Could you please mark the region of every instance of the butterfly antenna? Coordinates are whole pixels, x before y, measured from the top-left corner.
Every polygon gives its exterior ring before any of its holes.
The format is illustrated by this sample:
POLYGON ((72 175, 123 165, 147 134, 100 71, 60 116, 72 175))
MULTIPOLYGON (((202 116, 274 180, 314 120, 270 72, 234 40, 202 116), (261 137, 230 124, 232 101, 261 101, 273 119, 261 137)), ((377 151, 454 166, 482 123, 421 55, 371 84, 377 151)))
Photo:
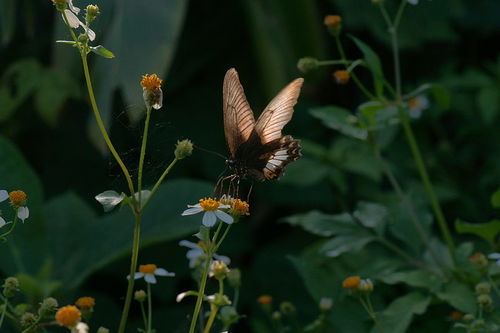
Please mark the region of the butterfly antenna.
POLYGON ((192 145, 196 148, 202 151, 210 153, 220 157, 224 159, 225 160, 229 159, 225 156, 217 152, 206 149, 201 147, 197 145, 192 145))

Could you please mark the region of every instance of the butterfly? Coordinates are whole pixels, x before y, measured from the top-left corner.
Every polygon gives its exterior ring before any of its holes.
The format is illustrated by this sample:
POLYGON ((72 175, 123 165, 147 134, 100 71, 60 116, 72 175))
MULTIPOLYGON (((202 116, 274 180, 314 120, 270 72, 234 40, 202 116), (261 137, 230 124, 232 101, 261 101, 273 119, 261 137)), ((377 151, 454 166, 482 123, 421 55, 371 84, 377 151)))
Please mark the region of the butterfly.
POLYGON ((226 72, 223 85, 223 103, 224 131, 230 154, 230 158, 225 161, 237 178, 245 179, 249 176, 260 181, 277 179, 283 175, 285 166, 300 158, 301 154, 300 140, 295 139, 289 135, 283 136, 281 132, 283 128, 291 119, 303 82, 302 78, 295 79, 285 87, 274 97, 261 114, 256 121, 245 95, 236 70, 232 68, 226 72))

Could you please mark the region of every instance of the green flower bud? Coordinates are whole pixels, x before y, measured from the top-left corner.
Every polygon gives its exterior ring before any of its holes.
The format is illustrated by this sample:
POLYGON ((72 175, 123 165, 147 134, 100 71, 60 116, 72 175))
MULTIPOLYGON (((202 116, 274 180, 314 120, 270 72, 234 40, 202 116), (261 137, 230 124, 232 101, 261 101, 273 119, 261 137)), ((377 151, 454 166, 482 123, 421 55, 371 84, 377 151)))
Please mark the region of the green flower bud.
POLYGON ((89 40, 87 35, 82 33, 82 34, 79 35, 77 39, 79 43, 85 44, 88 43, 88 39, 89 40))
POLYGON ((472 322, 475 318, 473 314, 467 313, 469 314, 465 314, 462 319, 463 319, 464 322, 468 323, 472 322))
POLYGON ((478 304, 483 307, 488 307, 492 305, 492 299, 489 295, 485 294, 482 294, 478 296, 477 299, 478 304))
POLYGON ((146 299, 147 295, 145 291, 143 290, 136 290, 134 294, 134 299, 139 302, 143 302, 146 299))
POLYGON ((50 297, 45 299, 44 299, 39 308, 38 313, 41 317, 43 317, 47 316, 56 311, 58 306, 58 301, 54 298, 50 297))
POLYGON ((227 274, 227 278, 230 286, 234 288, 237 288, 241 286, 241 271, 238 269, 231 269, 227 274))
POLYGON ((282 317, 282 314, 278 311, 276 311, 272 313, 272 319, 276 321, 280 321, 282 317))
POLYGON ((58 11, 63 11, 68 7, 67 2, 66 0, 52 0, 53 3, 58 11))
POLYGON ((99 7, 96 5, 88 5, 86 8, 86 22, 90 23, 91 22, 100 14, 99 7))
POLYGON ((296 308, 295 307, 291 302, 285 301, 280 304, 280 309, 283 314, 288 316, 292 315, 296 312, 296 308))
POLYGON ((490 283, 486 282, 480 282, 482 283, 478 283, 475 287, 475 290, 477 294, 489 294, 491 290, 491 286, 490 283))
POLYGON ((320 299, 319 305, 319 309, 324 312, 326 312, 330 311, 333 305, 333 301, 332 299, 327 297, 324 297, 320 299))
POLYGON ((309 57, 305 57, 298 60, 297 66, 300 71, 304 73, 306 73, 319 67, 319 61, 315 58, 309 57))
POLYGON ((193 147, 193 145, 191 141, 187 139, 180 141, 178 141, 176 146, 175 153, 174 151, 175 156, 178 160, 183 159, 192 155, 193 147))
POLYGON ((14 296, 15 292, 19 290, 19 281, 17 278, 13 277, 8 277, 7 279, 6 277, 3 287, 3 295, 8 298, 14 296))
POLYGON ((26 313, 23 313, 20 319, 20 323, 22 327, 28 327, 35 323, 37 319, 36 315, 32 313, 28 312, 24 312, 26 313))
POLYGON ((237 312, 236 309, 232 306, 225 306, 221 308, 219 313, 221 322, 227 327, 232 324, 237 323, 240 317, 237 312))

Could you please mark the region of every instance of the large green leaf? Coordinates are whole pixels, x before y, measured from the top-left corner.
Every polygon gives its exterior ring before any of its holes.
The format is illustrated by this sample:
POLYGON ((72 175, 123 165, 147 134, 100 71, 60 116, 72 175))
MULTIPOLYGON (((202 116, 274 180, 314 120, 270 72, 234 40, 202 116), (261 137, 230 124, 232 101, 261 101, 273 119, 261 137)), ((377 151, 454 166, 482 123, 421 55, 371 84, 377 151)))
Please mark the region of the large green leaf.
POLYGON ((473 292, 470 287, 462 283, 458 282, 450 282, 445 284, 444 288, 441 292, 437 293, 437 296, 444 301, 445 301, 455 308, 466 313, 475 313, 476 309, 476 298, 473 292))
MULTIPOLYGON (((28 196, 27 206, 30 210, 30 216, 24 223, 19 223, 13 233, 9 235, 6 242, 0 242, 0 253, 2 253, 2 260, 0 260, 0 269, 7 274, 12 274, 21 272, 33 274, 44 264, 46 251, 43 227, 40 217, 41 204, 43 195, 41 182, 17 148, 7 139, 0 135, 0 176, 1 174, 0 188, 8 191, 17 190, 23 190, 28 196)), ((13 213, 7 202, 0 203, 0 210, 2 210, 2 216, 7 220, 12 220, 13 213)), ((5 227, 1 231, 6 230, 5 227)))
MULTIPOLYGON (((406 332, 415 314, 423 314, 426 310, 432 298, 417 292, 412 292, 393 301, 385 310, 381 312, 379 317, 380 325, 385 331, 393 333, 406 332)), ((374 333, 379 331, 378 327, 374 326, 371 332, 374 333)))
POLYGON ((348 136, 358 139, 365 140, 367 137, 367 130, 360 128, 357 117, 353 115, 346 109, 340 107, 334 106, 327 106, 325 107, 315 108, 310 111, 311 115, 321 120, 322 120, 323 124, 328 127, 338 131, 348 136))
MULTIPOLYGON (((45 212, 49 238, 53 255, 57 264, 55 274, 67 287, 76 287, 90 274, 100 268, 114 260, 130 252, 134 222, 133 216, 127 207, 97 219, 92 210, 80 199, 73 194, 67 193, 56 198, 47 204, 45 212)), ((212 188, 208 183, 190 180, 171 180, 161 186, 146 208, 142 223, 141 234, 141 243, 143 247, 155 243, 168 241, 194 233, 199 227, 201 223, 201 216, 184 217, 180 216, 186 205, 196 202, 199 198, 208 194, 212 188)), ((125 268, 123 275, 128 274, 125 268)))
POLYGON ((412 270, 414 271, 409 271, 393 272, 381 278, 382 281, 387 284, 391 284, 404 283, 410 286, 414 287, 418 287, 427 289, 431 291, 436 291, 440 289, 442 282, 440 278, 435 275, 423 270, 412 270))
POLYGON ((494 220, 487 223, 471 223, 465 222, 459 219, 455 220, 455 227, 458 233, 465 233, 474 234, 484 239, 490 243, 490 244, 494 244, 497 237, 500 232, 500 220, 494 220))
POLYGON ((350 214, 345 213, 336 215, 325 214, 318 211, 311 211, 307 213, 290 216, 283 220, 292 225, 300 226, 306 230, 316 235, 326 237, 341 234, 348 234, 360 230, 359 226, 355 224, 350 214))
POLYGON ((361 51, 363 53, 364 59, 369 68, 372 73, 374 87, 376 92, 377 96, 383 96, 383 91, 384 79, 382 67, 380 59, 377 54, 373 50, 373 49, 363 42, 354 36, 350 36, 355 43, 361 51))

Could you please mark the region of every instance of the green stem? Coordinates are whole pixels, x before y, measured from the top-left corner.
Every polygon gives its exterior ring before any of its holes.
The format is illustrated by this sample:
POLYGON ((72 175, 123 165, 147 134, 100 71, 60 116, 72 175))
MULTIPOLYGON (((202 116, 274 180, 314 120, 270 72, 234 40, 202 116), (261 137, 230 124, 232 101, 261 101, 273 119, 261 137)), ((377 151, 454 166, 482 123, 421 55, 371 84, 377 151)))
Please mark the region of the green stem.
POLYGON ((217 251, 226 237, 228 233, 231 228, 232 224, 228 224, 220 240, 217 244, 215 248, 214 252, 217 251))
POLYGON ((94 94, 88 66, 86 53, 81 53, 81 57, 89 96, 93 112, 98 125, 99 129, 104 140, 116 161, 119 165, 125 177, 128 184, 129 190, 131 195, 134 195, 135 192, 131 177, 129 172, 122 160, 115 149, 108 134, 100 114, 96 101, 94 94))
POLYGON ((33 328, 37 326, 41 319, 41 318, 39 315, 35 322, 21 332, 22 333, 26 333, 30 332, 33 328))
MULTIPOLYGON (((386 19, 391 37, 394 62, 394 70, 396 90, 396 100, 398 107, 399 118, 401 122, 416 165, 421 178, 428 198, 430 202, 441 232, 446 243, 454 264, 456 266, 456 258, 455 247, 440 205, 434 192, 434 190, 426 169, 420 150, 409 122, 408 116, 404 111, 402 107, 402 95, 401 76, 397 30, 399 26, 405 6, 407 1, 402 0, 393 23, 387 17, 386 19)), ((384 17, 388 16, 385 10, 385 6, 380 6, 384 17)))
POLYGON ((164 171, 153 187, 148 197, 145 201, 142 207, 143 210, 153 195, 157 190, 160 185, 164 179, 179 159, 175 158, 174 159, 164 171))
POLYGON ((413 206, 401 187, 395 176, 383 157, 375 141, 371 135, 369 135, 369 143, 375 156, 381 165, 382 169, 385 174, 391 185, 394 189, 397 195, 409 213, 410 219, 413 225, 422 241, 426 246, 429 252, 434 260, 438 265, 442 264, 438 256, 433 249, 430 244, 428 236, 423 228, 421 223, 417 215, 413 206))
POLYGON ((130 307, 133 294, 134 282, 135 281, 134 276, 136 270, 138 259, 139 248, 140 240, 141 216, 140 214, 136 214, 135 217, 134 229, 132 251, 130 267, 130 272, 128 282, 127 292, 118 331, 120 333, 124 333, 126 326, 130 307))
POLYGON ((211 258, 211 254, 209 252, 207 258, 205 265, 202 276, 200 284, 199 290, 195 307, 191 321, 190 330, 189 328, 189 333, 194 333, 195 331, 197 321, 201 307, 205 289, 207 280, 208 274, 211 258))
POLYGON ((318 65, 320 66, 337 65, 349 65, 354 61, 350 60, 342 59, 340 60, 326 60, 318 61, 318 65))
POLYGON ((454 264, 456 265, 456 260, 455 247, 443 213, 429 177, 419 148, 409 122, 407 114, 400 108, 398 108, 399 112, 399 116, 402 121, 403 128, 414 159, 420 176, 424 185, 425 191, 430 202, 443 237, 446 243, 454 264))
MULTIPOLYGON (((360 90, 371 100, 376 100, 376 97, 372 94, 370 92, 362 83, 357 77, 357 75, 353 72, 350 73, 350 74, 353 80, 360 90)), ((341 57, 341 60, 346 61, 346 56, 340 40, 340 36, 339 35, 335 35, 336 46, 341 57)), ((346 66, 346 70, 348 68, 347 64, 346 66)))
POLYGON ((18 208, 16 208, 15 211, 14 222, 13 220, 12 225, 8 231, 1 235, 0 234, 0 239, 4 238, 10 234, 11 233, 12 233, 16 226, 19 219, 17 215, 18 213, 18 208))
POLYGON ((148 322, 147 333, 151 333, 152 331, 152 301, 151 284, 147 282, 148 303, 148 322))
POLYGON ((143 169, 146 149, 147 143, 149 126, 151 111, 152 107, 147 107, 145 124, 141 147, 139 163, 138 176, 138 182, 137 189, 138 193, 139 209, 143 210, 142 209, 142 195, 141 191, 142 189, 143 169))
MULTIPOLYGON (((143 318, 144 326, 144 330, 147 330, 148 324, 146 312, 144 308, 144 302, 142 301, 138 302, 140 303, 141 313, 143 318)), ((148 297, 150 297, 149 293, 147 296, 148 297)))
POLYGON ((5 315, 7 311, 8 303, 8 298, 5 298, 4 304, 4 308, 0 317, 0 329, 2 326, 5 315))
POLYGON ((384 332, 383 328, 377 318, 376 312, 374 310, 372 305, 371 300, 368 294, 366 296, 366 303, 368 307, 370 316, 378 330, 382 333, 384 332))
POLYGON ((214 322, 216 315, 218 311, 218 306, 211 304, 211 310, 210 315, 207 321, 207 323, 203 331, 203 333, 209 333, 212 326, 214 322))

